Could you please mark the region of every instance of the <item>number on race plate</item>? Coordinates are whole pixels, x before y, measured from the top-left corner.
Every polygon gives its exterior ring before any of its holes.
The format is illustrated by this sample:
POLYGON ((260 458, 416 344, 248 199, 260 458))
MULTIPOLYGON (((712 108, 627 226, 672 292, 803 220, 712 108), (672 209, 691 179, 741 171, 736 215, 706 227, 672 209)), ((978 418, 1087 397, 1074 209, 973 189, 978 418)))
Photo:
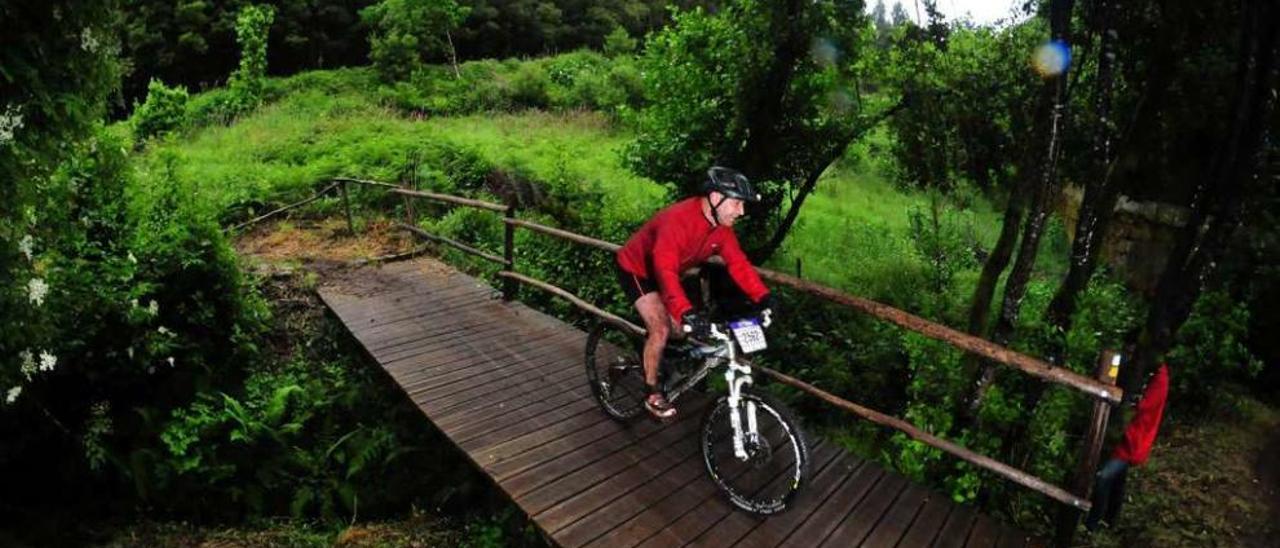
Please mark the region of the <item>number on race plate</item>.
POLYGON ((757 321, 752 319, 731 322, 730 327, 741 348, 744 353, 752 353, 765 349, 767 346, 763 330, 757 321))

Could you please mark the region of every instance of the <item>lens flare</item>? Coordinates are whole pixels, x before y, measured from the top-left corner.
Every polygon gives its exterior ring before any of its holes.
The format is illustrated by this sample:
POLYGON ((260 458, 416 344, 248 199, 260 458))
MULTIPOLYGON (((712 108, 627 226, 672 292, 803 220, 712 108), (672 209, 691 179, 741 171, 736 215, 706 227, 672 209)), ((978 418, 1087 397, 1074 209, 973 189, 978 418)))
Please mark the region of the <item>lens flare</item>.
POLYGON ((1059 75, 1066 71, 1070 64, 1071 58, 1070 47, 1064 42, 1060 40, 1054 40, 1039 46, 1034 53, 1032 60, 1032 65, 1035 71, 1043 78, 1047 78, 1059 75))
POLYGON ((839 59, 840 53, 836 45, 826 38, 822 37, 815 37, 811 43, 810 54, 812 58, 819 66, 834 66, 839 59))

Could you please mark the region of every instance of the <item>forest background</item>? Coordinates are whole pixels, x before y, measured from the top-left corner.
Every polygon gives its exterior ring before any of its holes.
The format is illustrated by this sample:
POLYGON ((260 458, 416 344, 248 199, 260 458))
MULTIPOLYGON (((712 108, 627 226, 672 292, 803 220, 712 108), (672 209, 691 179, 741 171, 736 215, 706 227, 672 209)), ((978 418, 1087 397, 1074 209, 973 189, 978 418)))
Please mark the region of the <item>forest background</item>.
MULTIPOLYGON (((1154 0, 1121 6, 1102 0, 1051 0, 1024 4, 1025 19, 984 26, 945 20, 929 0, 918 3, 927 21, 916 25, 901 4, 844 2, 446 1, 94 2, 0 2, 8 31, 0 42, 0 364, 0 506, 6 543, 232 537, 258 542, 324 543, 363 536, 460 544, 536 542, 515 512, 383 381, 314 301, 316 259, 251 251, 308 241, 403 245, 383 232, 403 206, 379 193, 356 193, 361 238, 324 229, 340 216, 337 199, 320 200, 298 217, 244 233, 227 229, 275 206, 307 197, 338 175, 374 179, 518 203, 529 218, 618 242, 663 204, 694 191, 707 164, 736 165, 761 184, 766 199, 739 232, 757 262, 894 306, 1090 375, 1103 348, 1126 352, 1120 384, 1135 395, 1156 363, 1169 362, 1174 382, 1168 419, 1151 465, 1137 473, 1127 521, 1085 543, 1246 543, 1275 531, 1276 477, 1262 457, 1276 452, 1280 382, 1277 279, 1276 6, 1263 0, 1188 5, 1154 0)), ((783 291, 786 312, 771 336, 785 372, 1061 484, 1071 477, 1089 408, 1086 397, 1000 370, 938 343, 828 303, 783 291)), ((818 434, 1030 531, 1048 534, 1054 514, 1052 503, 910 440, 778 388, 818 434)), ((521 268, 624 314, 603 254, 521 234, 521 268)), ((420 225, 491 250, 500 249, 501 223, 476 212, 427 210, 420 225)), ((523 300, 571 321, 586 321, 563 303, 526 293, 523 300)), ((441 250, 450 263, 484 277, 493 269, 441 250)))

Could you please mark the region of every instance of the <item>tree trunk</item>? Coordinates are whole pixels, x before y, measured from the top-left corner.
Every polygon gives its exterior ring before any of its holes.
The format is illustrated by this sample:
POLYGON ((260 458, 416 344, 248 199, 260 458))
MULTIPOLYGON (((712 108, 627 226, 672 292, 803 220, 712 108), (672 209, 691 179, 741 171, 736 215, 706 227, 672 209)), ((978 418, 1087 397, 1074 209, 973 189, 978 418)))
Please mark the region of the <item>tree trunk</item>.
POLYGON ((1207 277, 1238 227, 1242 201, 1250 182, 1257 180, 1257 172, 1261 165, 1267 127, 1275 101, 1277 58, 1277 29, 1280 13, 1272 0, 1253 0, 1242 11, 1241 45, 1237 71, 1238 90, 1233 101, 1231 126, 1206 173, 1197 185, 1190 204, 1192 211, 1190 221, 1183 227, 1158 284, 1155 298, 1139 337, 1134 358, 1121 371, 1122 386, 1128 391, 1135 390, 1149 369, 1160 360, 1173 344, 1176 333, 1187 319, 1207 277))
POLYGON ((764 8, 773 10, 770 27, 773 34, 784 37, 777 42, 769 68, 758 82, 746 83, 753 92, 746 94, 741 127, 746 129, 746 141, 741 150, 730 153, 733 166, 751 178, 765 180, 776 177, 773 167, 777 160, 779 131, 777 127, 784 111, 785 102, 795 71, 796 62, 808 46, 808 34, 805 30, 802 19, 804 3, 798 0, 789 0, 784 4, 763 3, 764 8))
MULTIPOLYGON (((1158 53, 1147 72, 1146 83, 1132 120, 1123 131, 1114 158, 1111 153, 1109 124, 1103 123, 1095 140, 1095 153, 1106 159, 1105 167, 1098 184, 1088 184, 1081 204, 1073 242, 1069 272, 1056 292, 1048 310, 1048 320, 1063 333, 1071 329, 1071 317, 1075 311, 1075 299, 1086 287, 1096 268, 1097 258, 1114 212, 1115 203, 1126 183, 1133 174, 1124 166, 1139 165, 1141 161, 1133 145, 1158 127, 1159 117, 1174 69, 1173 50, 1165 49, 1158 53)), ((1101 28, 1103 44, 1099 65, 1099 86, 1111 87, 1110 31, 1105 25, 1101 28)), ((1099 89, 1099 115, 1104 121, 1110 117, 1109 90, 1099 89)))
MULTIPOLYGON (((1000 275, 1008 265, 1017 240, 1026 199, 1024 185, 1018 184, 1015 188, 1015 192, 1009 196, 1004 215, 1001 232, 992 252, 985 261, 976 286, 970 308, 968 330, 970 334, 981 337, 985 335, 990 314, 991 303, 1000 275)), ((966 354, 964 361, 964 368, 968 377, 974 377, 982 360, 974 354, 966 354)), ((956 413, 962 420, 961 428, 967 426, 976 415, 976 404, 956 413)), ((983 382, 991 382, 988 376, 989 366, 982 369, 982 376, 974 380, 974 387, 983 382)))
POLYGON ((460 80, 460 73, 458 65, 456 50, 452 40, 450 31, 446 29, 446 36, 448 43, 451 63, 455 74, 455 78, 460 80))
MULTIPOLYGON (((1093 153, 1101 168, 1094 178, 1088 179, 1080 207, 1073 241, 1068 274, 1055 293, 1048 310, 1048 321, 1063 333, 1070 329, 1070 323, 1075 307, 1075 298, 1087 285, 1094 271, 1097 255, 1107 231, 1119 193, 1119 186, 1113 177, 1116 167, 1112 153, 1112 128, 1110 122, 1110 110, 1113 87, 1113 60, 1112 33, 1109 28, 1110 2, 1102 0, 1098 2, 1095 27, 1100 42, 1094 102, 1099 122, 1093 145, 1093 153)), ((1152 92, 1149 86, 1145 92, 1152 92)))
MULTIPOLYGON (((1002 346, 1007 345, 1015 329, 1020 308, 1035 261, 1047 214, 1047 205, 1055 194, 1057 164, 1061 147, 1060 132, 1065 112, 1066 87, 1069 70, 1045 83, 1041 95, 1041 115, 1037 116, 1037 142, 1043 142, 1046 148, 1044 161, 1036 172, 1036 181, 1026 197, 1028 207, 1017 257, 1006 283, 1000 313, 991 340, 1002 346)), ((1052 0, 1049 5, 1051 38, 1065 41, 1069 28, 1070 16, 1074 0, 1052 0)), ((995 376, 995 365, 987 362, 976 384, 971 402, 971 411, 980 408, 982 397, 995 376)))

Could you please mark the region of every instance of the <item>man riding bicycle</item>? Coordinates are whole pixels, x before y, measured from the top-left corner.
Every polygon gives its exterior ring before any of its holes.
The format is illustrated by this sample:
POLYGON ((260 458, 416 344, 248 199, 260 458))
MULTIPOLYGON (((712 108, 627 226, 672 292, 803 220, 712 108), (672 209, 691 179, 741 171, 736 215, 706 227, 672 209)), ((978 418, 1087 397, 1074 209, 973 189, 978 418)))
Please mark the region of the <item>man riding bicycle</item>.
POLYGON ((746 177, 734 169, 713 166, 709 171, 703 194, 680 201, 658 212, 626 241, 617 254, 618 279, 625 293, 640 314, 647 331, 643 354, 643 369, 648 395, 645 401, 645 408, 658 419, 670 419, 676 415, 676 410, 657 387, 659 362, 672 330, 682 338, 686 324, 695 333, 706 332, 709 320, 695 312, 680 282, 680 272, 702 263, 715 254, 725 261, 729 276, 759 308, 772 308, 772 296, 741 249, 732 227, 735 221, 744 214, 745 202, 757 203, 759 197, 746 177))

